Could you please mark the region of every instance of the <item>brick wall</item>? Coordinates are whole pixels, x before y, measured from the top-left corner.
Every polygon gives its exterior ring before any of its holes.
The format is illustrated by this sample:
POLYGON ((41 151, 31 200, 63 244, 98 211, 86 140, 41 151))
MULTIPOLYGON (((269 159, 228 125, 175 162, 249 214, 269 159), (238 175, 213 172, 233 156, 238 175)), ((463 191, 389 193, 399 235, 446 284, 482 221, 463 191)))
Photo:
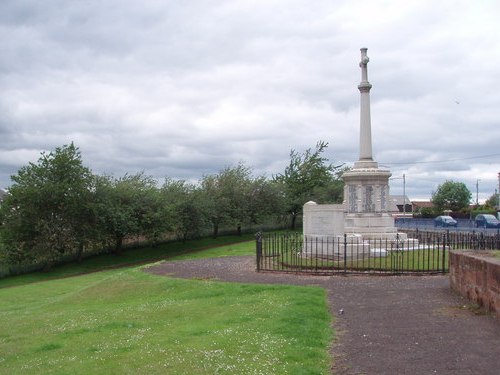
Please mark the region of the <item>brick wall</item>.
POLYGON ((478 305, 487 310, 496 314, 496 317, 500 319, 500 258, 490 257, 483 253, 468 251, 450 251, 450 266, 449 268, 451 288, 478 305))

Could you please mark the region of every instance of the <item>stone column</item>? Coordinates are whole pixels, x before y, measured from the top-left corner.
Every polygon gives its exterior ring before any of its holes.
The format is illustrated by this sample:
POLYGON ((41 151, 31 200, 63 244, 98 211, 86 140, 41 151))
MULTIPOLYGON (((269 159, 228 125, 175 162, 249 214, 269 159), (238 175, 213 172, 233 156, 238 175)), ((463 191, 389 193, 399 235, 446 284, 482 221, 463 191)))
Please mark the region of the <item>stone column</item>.
POLYGON ((361 95, 360 102, 360 136, 359 157, 359 161, 355 164, 354 168, 377 168, 377 163, 373 161, 372 148, 371 123, 370 104, 370 98, 369 94, 372 87, 368 80, 367 65, 369 61, 367 54, 367 48, 361 48, 361 60, 359 64, 362 74, 360 83, 358 86, 361 95))

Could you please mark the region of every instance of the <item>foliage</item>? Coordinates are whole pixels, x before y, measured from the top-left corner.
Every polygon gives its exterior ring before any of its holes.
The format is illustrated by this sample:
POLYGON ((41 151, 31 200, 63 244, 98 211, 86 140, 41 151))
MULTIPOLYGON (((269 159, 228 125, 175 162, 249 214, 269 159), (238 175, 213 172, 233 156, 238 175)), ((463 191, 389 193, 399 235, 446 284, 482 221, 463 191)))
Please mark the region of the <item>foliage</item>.
POLYGON ((167 373, 171 374, 238 373, 246 374, 255 373, 275 374, 280 373, 327 373, 329 368, 328 346, 331 340, 330 315, 327 307, 325 290, 321 288, 274 285, 255 285, 194 280, 181 280, 147 274, 136 269, 103 272, 77 277, 0 290, 0 316, 2 374, 72 373, 77 374, 102 373, 167 373))
POLYGON ((464 183, 449 180, 438 186, 437 191, 432 193, 432 198, 431 200, 437 211, 441 212, 444 210, 460 211, 468 208, 472 195, 464 183))
POLYGON ((477 215, 482 214, 490 214, 496 216, 496 210, 491 208, 487 208, 487 206, 480 206, 476 209, 474 209, 470 211, 469 215, 473 220, 477 215))
POLYGON ((249 223, 257 223, 263 218, 276 212, 274 210, 280 207, 281 198, 279 192, 274 185, 263 177, 253 178, 251 174, 251 169, 242 164, 232 167, 226 167, 217 174, 204 176, 201 181, 201 189, 202 197, 206 204, 206 211, 213 228, 213 236, 217 238, 219 227, 223 224, 235 226, 241 235, 241 225, 249 223))
MULTIPOLYGON (((32 163, 20 169, 0 210, 0 259, 3 263, 2 274, 10 267, 10 273, 39 269, 45 265, 47 269, 58 263, 79 260, 92 254, 112 250, 119 255, 126 243, 132 240, 148 240, 154 243, 177 237, 185 241, 199 236, 211 226, 215 238, 221 226, 235 228, 240 235, 244 226, 264 224, 277 219, 284 210, 287 196, 283 192, 283 185, 275 180, 271 181, 263 176, 254 177, 250 168, 242 164, 225 168, 216 174, 204 176, 197 185, 167 178, 160 189, 155 179, 142 173, 120 177, 94 175, 83 165, 80 153, 72 143, 42 155, 37 163, 32 163)), ((338 193, 340 187, 329 176, 326 183, 313 186, 316 196, 326 200, 338 193)), ((325 160, 319 155, 327 144, 318 144, 319 150, 315 153, 308 151, 301 163, 309 166, 318 166, 330 173, 330 168, 323 165, 325 160)), ((302 173, 316 179, 324 176, 320 173, 302 173)))
POLYGON ((490 208, 500 208, 499 205, 499 195, 500 194, 497 193, 493 194, 487 199, 485 203, 485 207, 490 208))
POLYGON ((92 175, 89 169, 83 166, 80 153, 74 145, 70 143, 49 153, 43 153, 37 162, 21 168, 16 175, 12 176, 13 184, 1 206, 2 224, 2 236, 5 243, 6 256, 10 263, 18 263, 28 260, 44 263, 48 269, 63 255, 74 252, 81 252, 84 245, 90 241, 89 230, 96 221, 91 206, 92 175))
POLYGON ((128 236, 144 236, 155 241, 168 229, 167 213, 160 201, 160 195, 156 186, 156 182, 152 178, 140 173, 135 175, 127 175, 117 179, 106 176, 96 177, 96 202, 98 222, 104 238, 113 240, 115 252, 121 253, 123 245, 123 240, 128 236))
POLYGON ((237 197, 243 193, 243 187, 249 177, 249 169, 240 164, 238 167, 234 168, 227 167, 216 175, 207 175, 202 178, 201 183, 201 187, 204 199, 207 205, 207 215, 213 227, 213 237, 217 238, 220 225, 230 222, 236 215, 240 216, 235 208, 238 207, 237 202, 237 197))
POLYGON ((315 200, 319 203, 336 203, 342 200, 343 183, 341 176, 340 166, 334 166, 322 155, 328 146, 328 144, 320 140, 316 145, 315 151, 308 149, 303 153, 299 153, 294 150, 290 151, 290 161, 283 174, 279 174, 274 177, 274 181, 280 185, 282 189, 286 206, 286 213, 291 216, 292 220, 291 229, 295 229, 295 224, 297 217, 301 214, 303 205, 310 200, 315 200))
POLYGON ((275 183, 262 176, 254 179, 249 186, 250 189, 245 197, 246 211, 246 218, 245 222, 249 222, 253 224, 257 224, 261 223, 268 218, 278 215, 284 210, 284 201, 279 186, 275 183))
POLYGON ((437 211, 435 207, 420 207, 414 212, 414 216, 416 217, 423 218, 433 218, 439 215, 440 213, 441 212, 437 211))
POLYGON ((202 234, 202 230, 207 224, 207 209, 203 197, 199 188, 182 180, 174 180, 167 178, 161 189, 161 193, 164 204, 169 208, 172 215, 173 230, 181 237, 184 242, 189 239, 198 237, 202 234))

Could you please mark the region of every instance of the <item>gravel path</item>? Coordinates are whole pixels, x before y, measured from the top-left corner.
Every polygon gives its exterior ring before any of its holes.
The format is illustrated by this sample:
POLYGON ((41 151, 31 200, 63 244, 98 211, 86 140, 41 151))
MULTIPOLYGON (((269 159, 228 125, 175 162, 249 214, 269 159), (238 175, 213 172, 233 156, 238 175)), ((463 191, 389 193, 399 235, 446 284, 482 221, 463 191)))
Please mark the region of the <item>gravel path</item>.
POLYGON ((330 308, 333 315, 337 338, 331 350, 334 361, 332 374, 448 374, 458 375, 467 374, 500 375, 500 322, 490 315, 485 315, 474 310, 463 298, 450 291, 448 276, 303 276, 291 274, 256 273, 254 257, 225 257, 209 259, 167 262, 149 268, 148 272, 182 278, 208 278, 233 282, 309 285, 315 285, 327 288, 330 308))

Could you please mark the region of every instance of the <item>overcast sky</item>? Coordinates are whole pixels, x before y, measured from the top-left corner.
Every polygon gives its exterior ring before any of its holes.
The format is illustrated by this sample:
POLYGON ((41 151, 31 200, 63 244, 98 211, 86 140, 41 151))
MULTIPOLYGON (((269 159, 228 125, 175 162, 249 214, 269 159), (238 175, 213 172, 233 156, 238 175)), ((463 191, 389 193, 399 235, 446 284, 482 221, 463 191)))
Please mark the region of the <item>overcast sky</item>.
POLYGON ((406 193, 412 199, 428 199, 439 184, 449 179, 466 183, 475 200, 477 179, 480 201, 492 195, 497 187, 500 162, 500 4, 499 0, 385 1, 365 0, 212 0, 0 0, 0 188, 11 185, 10 177, 22 166, 39 159, 40 152, 74 142, 80 149, 84 163, 95 172, 118 176, 142 171, 161 180, 167 177, 195 180, 241 161, 253 168, 256 175, 281 173, 288 162, 290 150, 304 151, 322 140, 329 142, 327 155, 331 162, 352 165, 359 157, 359 117, 360 47, 368 47, 368 78, 372 85, 371 100, 373 151, 375 160, 392 171, 391 194, 402 194, 404 173, 406 177, 406 193))

